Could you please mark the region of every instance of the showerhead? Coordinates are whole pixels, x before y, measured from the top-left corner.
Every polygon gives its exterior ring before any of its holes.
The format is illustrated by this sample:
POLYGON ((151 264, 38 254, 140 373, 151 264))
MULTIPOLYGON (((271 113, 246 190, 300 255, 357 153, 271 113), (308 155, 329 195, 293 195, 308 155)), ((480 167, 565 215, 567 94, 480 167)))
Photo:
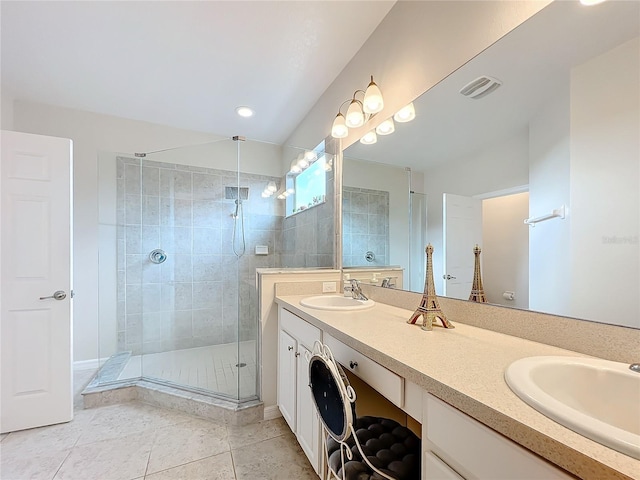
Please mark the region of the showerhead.
POLYGON ((249 187, 225 186, 225 199, 241 200, 248 200, 249 187))

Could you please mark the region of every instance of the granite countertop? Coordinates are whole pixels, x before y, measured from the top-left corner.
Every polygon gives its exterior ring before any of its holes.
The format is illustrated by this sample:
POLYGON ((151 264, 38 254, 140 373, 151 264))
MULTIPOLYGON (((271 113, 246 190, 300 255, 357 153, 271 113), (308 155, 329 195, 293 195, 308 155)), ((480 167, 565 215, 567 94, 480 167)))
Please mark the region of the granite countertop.
POLYGON ((358 351, 493 429, 564 469, 583 479, 640 479, 640 461, 604 446, 568 429, 539 413, 516 396, 504 381, 504 370, 514 361, 525 357, 545 355, 588 357, 583 354, 455 322, 455 330, 436 327, 430 333, 406 322, 413 312, 381 303, 368 310, 341 312, 313 309, 301 306, 299 301, 309 295, 288 295, 275 297, 278 304, 358 351))

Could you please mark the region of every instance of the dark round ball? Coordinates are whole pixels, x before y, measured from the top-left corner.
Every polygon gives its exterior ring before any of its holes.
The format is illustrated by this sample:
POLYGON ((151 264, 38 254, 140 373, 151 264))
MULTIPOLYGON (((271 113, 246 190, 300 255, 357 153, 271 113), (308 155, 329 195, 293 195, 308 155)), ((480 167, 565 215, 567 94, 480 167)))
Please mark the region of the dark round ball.
POLYGON ((407 448, 408 450, 412 452, 419 451, 420 449, 420 441, 415 435, 411 435, 404 440, 404 444, 407 448))
POLYGON ((376 423, 377 419, 375 417, 369 416, 365 416, 357 418, 355 427, 357 428, 355 429, 364 428, 368 428, 371 424, 376 423))
POLYGON ((403 426, 398 426, 392 430, 392 434, 401 439, 404 439, 413 434, 412 433, 411 430, 403 426))
POLYGON ((395 461, 391 462, 388 466, 388 469, 396 473, 399 477, 403 479, 410 478, 412 468, 401 461, 395 461))
POLYGON ((388 448, 395 454, 397 458, 403 458, 408 453, 408 449, 406 447, 403 443, 395 443, 388 448))
POLYGON ((366 444, 366 443, 369 439, 373 438, 373 433, 369 430, 365 428, 361 428, 356 431, 356 435, 358 439, 361 444, 366 444))
POLYGON ((376 452, 384 448, 382 444, 378 438, 372 438, 366 442, 366 445, 372 452, 376 452))
POLYGON ((402 462, 405 464, 409 466, 413 469, 418 469, 419 471, 420 458, 420 454, 416 454, 412 453, 406 455, 402 458, 402 462))
POLYGON ((399 423, 391 419, 387 419, 385 418, 380 420, 380 424, 384 427, 389 431, 391 431, 397 427, 400 426, 399 423))
POLYGON ((335 472, 338 472, 339 469, 341 469, 342 465, 340 450, 338 449, 331 454, 329 458, 329 465, 331 469, 335 472))
POLYGON ((377 452, 376 455, 385 466, 385 467, 390 463, 396 459, 395 454, 388 449, 382 449, 377 452))
POLYGON ((384 433, 385 433, 385 430, 380 423, 376 423, 369 425, 368 429, 373 435, 374 437, 378 437, 384 433))
POLYGON ((367 459, 375 468, 380 469, 384 467, 385 466, 378 457, 371 455, 366 457, 368 458, 367 459))
POLYGON ((330 454, 334 451, 338 449, 339 449, 339 443, 335 440, 332 437, 328 436, 326 446, 327 446, 327 450, 330 454))
POLYGON ((362 461, 362 456, 361 456, 357 446, 355 445, 351 447, 352 455, 353 455, 352 458, 353 461, 362 461))
POLYGON ((357 461, 347 461, 344 466, 345 474, 345 478, 351 478, 359 473, 366 472, 368 470, 365 464, 361 462, 357 461))
MULTIPOLYGON (((400 479, 396 473, 391 471, 387 469, 381 469, 382 472, 388 475, 392 478, 399 480, 401 480, 400 479)), ((375 473, 370 477, 371 479, 372 480, 386 480, 385 477, 380 476, 376 473, 375 473)))
POLYGON ((385 448, 389 449, 395 442, 396 444, 396 438, 390 433, 383 433, 379 438, 380 442, 383 444, 384 448, 385 448))

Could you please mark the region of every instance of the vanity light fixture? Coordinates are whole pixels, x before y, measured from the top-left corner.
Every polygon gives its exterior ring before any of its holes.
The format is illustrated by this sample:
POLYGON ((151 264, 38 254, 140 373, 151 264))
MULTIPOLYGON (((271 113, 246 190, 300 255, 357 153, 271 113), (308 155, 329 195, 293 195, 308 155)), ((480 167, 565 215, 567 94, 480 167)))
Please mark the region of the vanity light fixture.
POLYGON ((375 130, 370 130, 372 131, 367 132, 360 140, 361 143, 367 145, 375 144, 377 141, 377 136, 375 130))
POLYGON ((240 116, 246 118, 251 117, 254 115, 254 111, 249 107, 245 106, 238 106, 236 109, 236 113, 240 116))
POLYGON ((393 133, 395 130, 395 126, 392 118, 389 118, 376 127, 375 132, 379 135, 387 135, 393 133))
POLYGON ((369 121, 373 116, 384 108, 384 102, 382 94, 379 88, 371 75, 371 80, 366 90, 356 90, 351 99, 346 101, 341 104, 332 125, 331 132, 332 137, 337 138, 344 138, 348 136, 348 128, 359 128, 369 121), (343 115, 341 109, 348 103, 348 107, 345 115, 343 115), (363 96, 361 100, 355 97, 361 94, 363 96))
POLYGON ((396 113, 393 118, 396 122, 403 123, 409 122, 414 119, 416 115, 415 108, 412 102, 411 102, 396 113))

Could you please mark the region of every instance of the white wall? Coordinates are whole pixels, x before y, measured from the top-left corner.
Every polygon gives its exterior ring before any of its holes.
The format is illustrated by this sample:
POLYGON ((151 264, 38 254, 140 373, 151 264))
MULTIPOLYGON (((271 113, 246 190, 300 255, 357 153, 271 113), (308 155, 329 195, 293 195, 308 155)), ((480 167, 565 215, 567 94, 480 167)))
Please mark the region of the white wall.
POLYGON ((299 146, 312 147, 329 134, 332 122, 341 103, 351 97, 353 90, 366 88, 371 74, 383 91, 386 107, 364 127, 351 130, 349 136, 341 141, 344 148, 358 140, 364 133, 390 117, 402 107, 413 100, 510 31, 550 3, 550 0, 516 1, 499 1, 398 1, 368 40, 322 96, 300 125, 285 143, 299 146))
MULTIPOLYGON (((545 105, 531 121, 529 131, 530 145, 529 192, 530 196, 529 217, 538 217, 549 213, 563 205, 570 206, 569 191, 569 105, 568 86, 565 86, 545 105)), ((570 221, 556 218, 539 223, 534 227, 529 227, 529 307, 533 310, 554 313, 560 315, 570 315, 569 300, 572 285, 569 265, 570 251, 569 237, 570 233, 570 221)))
POLYGON ((520 193, 483 200, 483 237, 481 259, 481 265, 484 291, 488 302, 518 308, 528 308, 529 298, 529 227, 522 221, 528 216, 529 206, 529 192, 520 193), (502 297, 505 291, 515 292, 515 298, 511 301, 502 297))
POLYGON ((442 194, 446 193, 467 196, 474 196, 521 186, 528 184, 528 132, 524 129, 502 142, 481 152, 424 171, 425 185, 425 192, 427 196, 427 239, 434 247, 433 261, 436 292, 441 295, 443 289, 443 267, 442 194))
MULTIPOLYGON (((343 164, 343 186, 389 191, 389 239, 390 245, 389 264, 406 267, 409 260, 408 256, 409 250, 408 242, 409 222, 409 179, 408 172, 402 168, 370 162, 365 162, 345 157, 343 164)), ((408 279, 404 277, 403 284, 407 283, 408 279)))
MULTIPOLYGON (((74 360, 80 361, 98 358, 98 247, 99 243, 98 214, 98 154, 105 158, 114 157, 114 152, 137 153, 215 141, 222 138, 208 133, 187 131, 154 124, 76 110, 26 102, 16 101, 13 106, 13 130, 69 138, 73 139, 74 151, 74 288, 77 295, 74 301, 74 360)), ((241 155, 248 168, 243 170, 268 175, 279 175, 281 171, 281 147, 255 142, 247 142, 241 145, 241 155)), ((227 140, 213 147, 194 147, 185 149, 190 164, 234 170, 236 166, 236 151, 234 142, 227 140)), ((153 159, 175 158, 175 153, 158 155, 153 159)), ((103 345, 103 350, 108 352, 108 345, 103 345)))
POLYGON ((571 269, 573 280, 571 303, 571 314, 578 317, 636 327, 640 327, 640 239, 640 40, 636 38, 573 69, 571 75, 571 139, 570 146, 571 218, 571 269))

